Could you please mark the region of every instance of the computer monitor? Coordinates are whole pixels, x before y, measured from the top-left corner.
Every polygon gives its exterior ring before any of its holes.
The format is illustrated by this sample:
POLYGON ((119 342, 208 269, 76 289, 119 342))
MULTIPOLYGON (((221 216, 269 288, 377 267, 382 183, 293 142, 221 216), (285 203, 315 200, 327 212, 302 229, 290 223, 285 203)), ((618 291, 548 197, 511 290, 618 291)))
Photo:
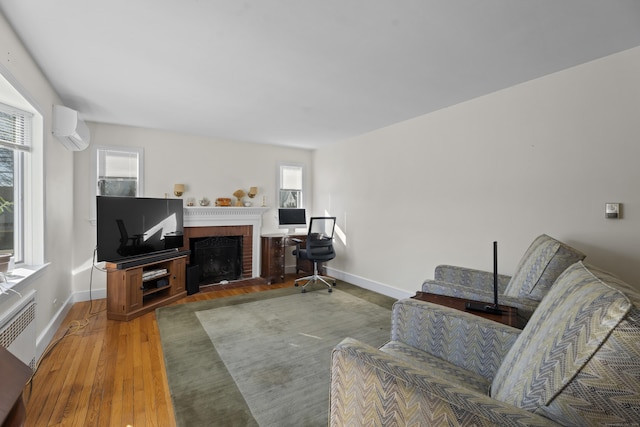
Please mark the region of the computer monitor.
POLYGON ((279 223, 279 228, 287 229, 290 234, 295 233, 295 230, 299 228, 307 228, 306 219, 306 213, 305 209, 301 208, 280 208, 278 213, 279 223))

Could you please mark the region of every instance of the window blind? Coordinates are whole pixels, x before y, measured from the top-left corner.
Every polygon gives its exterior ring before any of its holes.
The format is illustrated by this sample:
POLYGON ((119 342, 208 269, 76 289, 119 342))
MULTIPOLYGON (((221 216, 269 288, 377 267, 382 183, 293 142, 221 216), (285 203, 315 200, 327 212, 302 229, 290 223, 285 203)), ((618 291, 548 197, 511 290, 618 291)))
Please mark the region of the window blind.
POLYGON ((0 103, 0 146, 16 150, 31 152, 31 123, 33 115, 31 113, 0 103))

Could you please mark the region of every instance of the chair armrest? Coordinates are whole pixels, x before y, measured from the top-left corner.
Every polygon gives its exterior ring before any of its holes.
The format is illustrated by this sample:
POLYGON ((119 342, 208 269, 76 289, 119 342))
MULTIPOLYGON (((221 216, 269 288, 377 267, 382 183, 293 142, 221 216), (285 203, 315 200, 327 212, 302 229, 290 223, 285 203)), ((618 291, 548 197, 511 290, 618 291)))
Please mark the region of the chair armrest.
POLYGON ((399 341, 451 363, 459 367, 477 374, 491 381, 509 350, 521 332, 521 330, 462 311, 447 307, 414 299, 403 299, 394 303, 392 314, 391 341, 399 341), (486 351, 489 346, 492 351, 486 351))
MULTIPOLYGON (((493 291, 493 273, 481 270, 465 268, 463 267, 447 265, 439 265, 435 268, 434 275, 434 281, 444 282, 458 284, 473 289, 485 289, 493 291)), ((498 274, 498 291, 503 294, 512 276, 502 275, 498 274)))
POLYGON ((299 257, 299 253, 301 246, 301 245, 305 241, 298 238, 290 238, 291 241, 295 243, 295 248, 292 252, 292 254, 296 256, 297 259, 299 257))
POLYGON ((429 372, 417 369, 374 348, 351 338, 346 338, 332 350, 330 400, 330 426, 360 425, 452 425, 465 426, 469 425, 532 426, 559 425, 548 419, 454 384, 444 379, 433 376, 429 372))

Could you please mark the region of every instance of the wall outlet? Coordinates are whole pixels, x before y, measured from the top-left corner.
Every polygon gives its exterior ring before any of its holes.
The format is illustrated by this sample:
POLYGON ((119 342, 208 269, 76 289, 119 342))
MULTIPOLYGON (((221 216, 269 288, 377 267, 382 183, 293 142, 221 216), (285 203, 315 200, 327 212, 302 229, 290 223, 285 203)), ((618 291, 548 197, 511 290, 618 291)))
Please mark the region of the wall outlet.
POLYGON ((619 219, 620 217, 620 204, 618 203, 606 203, 605 206, 605 217, 608 219, 619 219))

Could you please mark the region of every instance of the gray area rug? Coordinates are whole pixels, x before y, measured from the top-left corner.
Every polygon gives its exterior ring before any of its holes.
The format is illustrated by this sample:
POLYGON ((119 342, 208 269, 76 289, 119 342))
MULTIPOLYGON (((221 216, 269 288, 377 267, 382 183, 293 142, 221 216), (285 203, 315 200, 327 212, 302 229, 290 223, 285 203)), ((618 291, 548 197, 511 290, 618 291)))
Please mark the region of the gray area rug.
POLYGON ((298 288, 288 288, 160 308, 156 312, 163 348, 169 384, 178 426, 326 426, 328 421, 331 349, 347 335, 378 347, 388 340, 390 332, 390 308, 395 300, 340 281, 332 294, 320 289, 302 294, 298 288))

